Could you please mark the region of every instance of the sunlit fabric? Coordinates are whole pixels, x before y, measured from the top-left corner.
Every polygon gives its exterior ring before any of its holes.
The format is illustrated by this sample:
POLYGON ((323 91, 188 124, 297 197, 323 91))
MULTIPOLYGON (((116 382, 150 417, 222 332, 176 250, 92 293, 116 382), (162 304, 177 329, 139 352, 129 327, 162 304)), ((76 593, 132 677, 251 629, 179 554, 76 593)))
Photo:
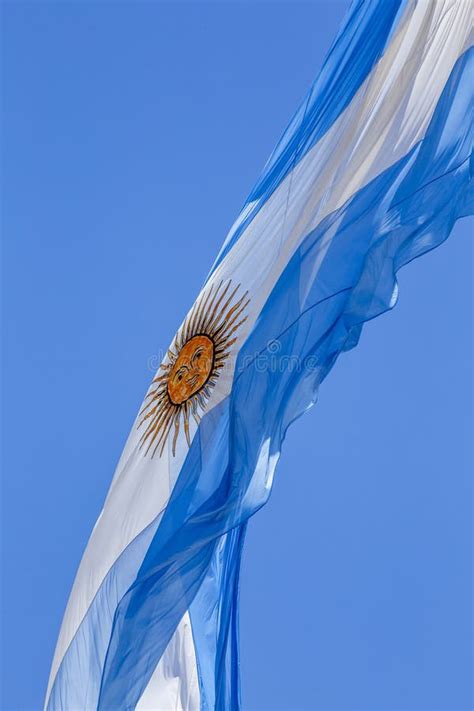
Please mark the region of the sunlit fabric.
POLYGON ((354 2, 316 81, 290 123, 226 239, 200 294, 176 335, 149 390, 118 465, 109 493, 80 565, 62 625, 51 670, 45 708, 51 711, 80 709, 203 710, 240 708, 238 650, 238 600, 240 560, 248 518, 267 502, 286 427, 316 401, 318 388, 341 352, 356 346, 364 323, 396 305, 397 295, 396 271, 402 266, 445 241, 458 217, 472 213, 473 71, 472 4, 461 0, 362 0, 354 2))

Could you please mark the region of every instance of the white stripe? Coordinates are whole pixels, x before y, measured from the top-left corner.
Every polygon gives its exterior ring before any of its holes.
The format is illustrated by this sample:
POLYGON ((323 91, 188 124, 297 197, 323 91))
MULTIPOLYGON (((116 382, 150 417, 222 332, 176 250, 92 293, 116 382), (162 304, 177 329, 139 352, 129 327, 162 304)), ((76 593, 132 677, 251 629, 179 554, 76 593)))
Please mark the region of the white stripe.
POLYGON ((196 661, 189 614, 186 613, 179 625, 136 707, 136 711, 200 711, 200 697, 196 661))
MULTIPOLYGON (((423 137, 443 88, 457 59, 468 45, 469 39, 471 3, 460 0, 412 0, 384 55, 357 93, 351 103, 321 140, 310 150, 270 197, 213 274, 211 282, 230 278, 250 291, 249 317, 226 371, 219 378, 207 409, 213 407, 230 393, 237 350, 252 327, 265 301, 294 250, 313 227, 384 170, 406 154, 423 137)), ((187 446, 180 437, 175 459, 167 451, 161 458, 144 458, 137 448, 138 436, 134 426, 120 461, 102 512, 93 531, 77 574, 59 637, 51 671, 48 695, 62 658, 107 572, 125 548, 165 507, 187 452, 187 446)), ((330 244, 321 245, 321 259, 330 244)))

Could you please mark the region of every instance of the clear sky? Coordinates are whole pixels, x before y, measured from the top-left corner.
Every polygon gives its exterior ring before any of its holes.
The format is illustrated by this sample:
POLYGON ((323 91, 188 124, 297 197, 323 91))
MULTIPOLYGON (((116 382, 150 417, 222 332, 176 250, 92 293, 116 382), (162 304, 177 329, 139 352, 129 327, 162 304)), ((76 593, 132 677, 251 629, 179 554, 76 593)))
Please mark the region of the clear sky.
MULTIPOLYGON (((106 493, 120 452, 152 375, 153 354, 166 347, 193 300, 229 228, 283 128, 318 69, 347 5, 345 1, 305 2, 21 2, 3 3, 4 102, 4 318, 3 617, 3 710, 39 711, 59 626, 79 560, 106 493)), ((400 275, 400 302, 394 311, 367 325, 358 348, 342 357, 322 387, 318 405, 292 427, 284 447, 270 503, 249 524, 240 595, 243 711, 469 711, 472 655, 472 222, 462 221, 444 246, 407 267, 400 275)))

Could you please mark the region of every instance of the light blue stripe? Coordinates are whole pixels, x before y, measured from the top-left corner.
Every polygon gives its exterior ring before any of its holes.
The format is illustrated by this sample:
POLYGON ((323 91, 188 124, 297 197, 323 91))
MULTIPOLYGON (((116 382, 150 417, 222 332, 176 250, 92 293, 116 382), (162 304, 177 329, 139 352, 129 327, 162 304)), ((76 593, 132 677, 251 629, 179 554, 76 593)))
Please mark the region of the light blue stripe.
POLYGON ((246 524, 242 524, 223 536, 216 549, 204 581, 190 607, 190 614, 197 661, 200 685, 201 711, 240 708, 240 694, 238 664, 239 643, 238 620, 239 579, 242 549, 246 530, 246 524))
MULTIPOLYGON (((236 580, 226 574, 240 556, 240 546, 224 544, 224 556, 219 551, 221 536, 242 524, 266 502, 269 494, 269 456, 276 462, 287 426, 315 401, 320 382, 325 378, 340 353, 357 345, 363 323, 393 306, 398 268, 445 241, 456 219, 472 209, 472 78, 474 53, 469 49, 457 62, 436 109, 425 138, 406 156, 358 193, 347 204, 327 218, 308 236, 287 265, 264 307, 255 328, 239 353, 232 394, 203 418, 176 484, 170 502, 135 580, 118 604, 104 667, 98 709, 134 709, 183 614, 191 608, 194 619, 212 619, 214 607, 224 601, 235 607, 236 580), (332 241, 317 277, 313 280, 313 269, 324 238, 332 234, 332 241), (267 357, 267 368, 255 367, 257 358, 267 357), (212 585, 206 577, 214 574, 220 585, 212 585), (297 354, 299 367, 287 367, 297 354), (277 339, 278 347, 269 349, 268 342, 277 339)), ((238 673, 235 657, 229 647, 228 620, 233 617, 225 602, 224 620, 218 619, 216 644, 208 648, 202 626, 194 631, 204 699, 218 700, 217 708, 238 709, 238 694, 234 692, 238 673)))
POLYGON ((351 6, 345 21, 331 48, 318 76, 307 95, 293 117, 266 165, 262 175, 247 199, 243 209, 250 203, 255 203, 246 218, 226 240, 211 270, 210 275, 238 240, 245 229, 281 182, 310 149, 318 142, 348 105, 383 53, 391 36, 398 24, 407 0, 356 0, 351 6))

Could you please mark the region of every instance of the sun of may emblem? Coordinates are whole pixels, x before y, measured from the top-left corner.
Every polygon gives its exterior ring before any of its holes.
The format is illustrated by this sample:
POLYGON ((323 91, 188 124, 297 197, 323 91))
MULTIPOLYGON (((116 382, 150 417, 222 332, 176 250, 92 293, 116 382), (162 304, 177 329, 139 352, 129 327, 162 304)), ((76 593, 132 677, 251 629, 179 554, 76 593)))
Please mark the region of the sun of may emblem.
POLYGON ((189 422, 190 414, 198 424, 201 415, 205 408, 232 346, 237 340, 238 330, 247 318, 244 312, 249 303, 248 292, 238 296, 240 285, 232 288, 230 280, 225 283, 221 282, 217 287, 212 286, 196 302, 176 335, 173 345, 168 352, 166 362, 161 365, 157 375, 154 379, 139 416, 138 428, 143 430, 140 440, 140 446, 146 454, 151 453, 152 458, 158 451, 160 457, 171 432, 173 430, 172 452, 174 457, 182 421, 188 446, 190 445, 189 422))

